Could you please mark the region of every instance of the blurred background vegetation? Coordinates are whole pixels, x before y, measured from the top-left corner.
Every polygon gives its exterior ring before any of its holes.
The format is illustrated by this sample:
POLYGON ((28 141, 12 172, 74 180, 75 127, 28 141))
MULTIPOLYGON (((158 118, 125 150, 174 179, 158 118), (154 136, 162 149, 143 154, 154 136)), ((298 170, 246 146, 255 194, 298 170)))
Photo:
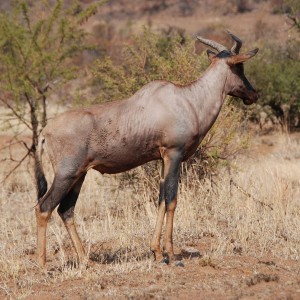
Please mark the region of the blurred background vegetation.
MULTIPOLYGON (((243 39, 245 51, 259 46, 259 55, 245 66, 245 74, 262 95, 256 105, 246 108, 236 99, 228 99, 216 124, 207 136, 194 157, 186 165, 200 177, 213 174, 220 163, 222 164, 247 146, 249 127, 260 133, 275 130, 298 130, 300 126, 300 6, 299 0, 258 0, 202 1, 192 0, 136 1, 134 6, 131 1, 74 1, 68 0, 22 1, 15 0, 0 2, 0 105, 7 110, 1 114, 1 130, 13 132, 12 143, 22 143, 27 150, 26 155, 16 160, 16 167, 28 156, 34 156, 37 137, 53 113, 49 111, 52 104, 67 108, 121 99, 130 96, 149 81, 161 79, 183 84, 196 80, 208 66, 208 61, 201 45, 195 44, 193 37, 197 34, 216 40, 230 47, 231 41, 223 31, 228 28, 243 39), (30 142, 22 140, 25 125, 32 138, 30 142)), ((145 172, 152 172, 151 165, 145 172)))

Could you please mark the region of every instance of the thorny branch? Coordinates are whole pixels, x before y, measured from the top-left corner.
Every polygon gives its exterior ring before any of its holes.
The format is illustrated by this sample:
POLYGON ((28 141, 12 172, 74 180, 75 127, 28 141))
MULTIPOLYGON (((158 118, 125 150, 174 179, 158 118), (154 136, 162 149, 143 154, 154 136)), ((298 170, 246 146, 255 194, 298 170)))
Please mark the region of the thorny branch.
POLYGON ((4 179, 0 181, 0 184, 3 184, 12 174, 23 162, 27 157, 28 156, 29 156, 32 150, 30 148, 28 152, 27 150, 27 152, 17 164, 14 168, 12 168, 9 172, 4 178, 4 179))
MULTIPOLYGON (((0 152, 6 149, 8 149, 9 153, 9 158, 2 159, 1 162, 7 161, 8 160, 12 162, 17 163, 0 182, 0 184, 4 183, 14 172, 14 171, 20 167, 20 166, 25 160, 34 150, 35 145, 33 144, 32 143, 31 147, 23 140, 19 140, 17 136, 13 136, 10 140, 8 145, 6 145, 0 148, 0 152), (19 160, 14 158, 13 155, 12 147, 19 144, 20 144, 26 148, 26 154, 19 160)), ((18 120, 24 124, 32 131, 33 130, 31 126, 24 119, 6 100, 0 97, 0 101, 4 103, 13 113, 18 120)))
POLYGON ((16 117, 18 119, 28 128, 31 130, 32 130, 32 129, 29 123, 14 109, 6 100, 1 97, 0 96, 0 101, 6 105, 12 112, 16 117))
POLYGON ((269 204, 263 202, 257 199, 252 195, 248 192, 246 191, 236 183, 232 180, 234 179, 230 179, 230 185, 232 185, 236 187, 237 189, 238 190, 244 194, 246 196, 251 199, 255 202, 259 203, 260 205, 264 207, 268 207, 269 209, 273 210, 273 207, 269 204))
MULTIPOLYGON (((38 122, 36 114, 36 102, 25 92, 25 99, 28 104, 30 108, 31 124, 30 124, 23 118, 21 114, 16 111, 13 106, 8 103, 8 101, 0 97, 0 101, 6 105, 17 119, 25 125, 32 132, 33 136, 32 139, 34 139, 30 148, 25 141, 19 140, 15 137, 11 139, 10 144, 1 148, 0 147, 0 151, 4 150, 9 148, 9 158, 0 160, 1 162, 9 160, 13 162, 17 163, 8 173, 0 183, 0 184, 6 181, 12 174, 24 161, 28 156, 35 152, 35 148, 37 143, 38 135, 39 137, 38 126, 38 122), (20 160, 16 160, 13 156, 11 147, 18 144, 22 144, 26 148, 27 152, 20 160)), ((43 110, 42 120, 41 123, 43 128, 46 124, 47 119, 46 108, 46 93, 49 88, 51 88, 49 83, 42 89, 35 86, 36 90, 40 95, 42 100, 43 110)), ((33 82, 29 80, 30 83, 34 86, 33 82)))
POLYGON ((293 15, 289 14, 287 16, 293 23, 290 29, 295 28, 293 27, 297 27, 300 31, 300 19, 293 15))
POLYGON ((19 139, 15 136, 9 142, 9 144, 1 148, 0 147, 0 151, 2 151, 6 149, 9 149, 9 158, 0 159, 2 160, 0 162, 8 161, 8 160, 12 162, 17 163, 8 173, 0 183, 1 184, 7 180, 12 174, 24 161, 33 151, 33 144, 30 148, 28 145, 25 141, 21 140, 17 140, 19 139), (24 146, 25 149, 26 147, 26 154, 19 160, 15 159, 13 156, 12 151, 12 147, 19 144, 20 144, 24 146))

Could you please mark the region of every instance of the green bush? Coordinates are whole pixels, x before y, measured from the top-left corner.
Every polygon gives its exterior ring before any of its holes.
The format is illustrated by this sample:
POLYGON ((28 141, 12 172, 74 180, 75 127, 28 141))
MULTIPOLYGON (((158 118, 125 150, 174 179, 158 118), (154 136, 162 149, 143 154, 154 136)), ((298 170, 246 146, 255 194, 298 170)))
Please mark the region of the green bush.
MULTIPOLYGON (((9 144, 19 144, 24 146, 26 153, 21 159, 10 156, 9 160, 15 164, 7 173, 5 179, 9 176, 31 155, 36 163, 36 151, 40 132, 46 125, 48 117, 48 102, 53 100, 49 97, 66 83, 75 78, 78 73, 78 69, 75 65, 74 58, 86 50, 95 49, 87 43, 87 34, 81 25, 96 13, 98 4, 86 5, 84 9, 80 7, 76 1, 56 0, 58 1, 38 1, 34 4, 27 1, 10 1, 10 8, 6 11, 0 11, 0 104, 4 106, 9 113, 2 113, 7 116, 0 118, 0 129, 11 130, 15 133, 9 144), (25 129, 31 134, 31 140, 24 139, 25 129)), ((5 151, 5 146, 1 150, 5 151)))
POLYGON ((205 69, 208 64, 206 57, 193 55, 194 49, 194 45, 192 41, 185 41, 181 36, 174 34, 171 37, 153 33, 148 29, 144 29, 143 33, 134 37, 132 42, 124 47, 123 51, 123 55, 118 61, 114 61, 108 56, 103 59, 98 60, 93 71, 94 77, 94 83, 98 89, 97 102, 117 100, 130 96, 147 83, 151 81, 161 79, 183 84, 188 83, 198 78, 200 73, 205 69))
POLYGON ((272 108, 273 113, 280 121, 282 125, 286 125, 289 127, 299 127, 300 109, 300 61, 296 49, 299 49, 300 42, 295 40, 295 41, 290 42, 283 48, 273 45, 264 44, 261 48, 263 49, 259 60, 255 60, 250 64, 248 65, 247 74, 249 74, 255 87, 259 90, 260 94, 259 104, 262 106, 268 106, 272 108))
POLYGON ((253 82, 260 92, 260 98, 259 102, 260 106, 253 115, 253 119, 260 122, 260 116, 262 109, 264 116, 268 116, 269 120, 275 122, 280 122, 284 129, 298 129, 300 125, 300 55, 299 51, 300 45, 300 21, 299 17, 300 13, 300 2, 297 0, 275 0, 273 4, 280 8, 279 12, 287 14, 287 22, 290 26, 287 39, 284 44, 276 42, 271 43, 265 40, 261 42, 259 59, 252 61, 247 67, 253 82))

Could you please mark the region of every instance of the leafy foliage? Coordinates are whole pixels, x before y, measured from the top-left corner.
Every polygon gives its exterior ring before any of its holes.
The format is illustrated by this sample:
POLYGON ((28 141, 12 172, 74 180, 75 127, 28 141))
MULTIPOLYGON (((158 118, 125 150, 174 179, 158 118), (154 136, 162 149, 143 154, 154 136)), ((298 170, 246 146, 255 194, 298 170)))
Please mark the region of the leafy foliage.
POLYGON ((249 64, 247 71, 253 81, 253 83, 260 92, 260 98, 259 103, 263 106, 268 106, 272 108, 274 114, 284 123, 289 126, 294 127, 300 125, 298 120, 300 116, 300 62, 297 49, 299 49, 300 41, 295 40, 290 42, 283 48, 277 47, 279 46, 265 44, 263 47, 264 50, 259 60, 254 61, 249 64))
POLYGON ((120 99, 130 96, 147 83, 154 80, 166 80, 182 84, 188 83, 198 78, 200 72, 204 70, 207 65, 207 60, 193 54, 194 50, 194 46, 192 42, 188 41, 184 44, 181 36, 174 34, 171 36, 167 36, 156 34, 145 28, 143 34, 135 36, 132 42, 124 47, 123 56, 118 62, 113 61, 111 57, 107 57, 97 61, 93 72, 95 77, 94 84, 99 88, 98 102, 120 99))
POLYGON ((289 12, 288 16, 292 23, 295 28, 300 32, 300 2, 297 0, 284 0, 285 4, 288 5, 288 6, 290 10, 290 14, 289 12))
POLYGON ((76 76, 76 68, 69 59, 89 48, 86 44, 86 32, 79 26, 95 13, 96 5, 89 6, 85 9, 80 8, 76 1, 68 5, 62 0, 57 0, 54 5, 52 1, 45 1, 37 3, 35 7, 30 7, 26 1, 16 1, 11 11, 1 13, 0 18, 0 100, 10 111, 12 118, 7 119, 6 127, 11 128, 17 124, 15 140, 18 140, 17 136, 21 129, 20 125, 29 129, 32 135, 32 141, 31 145, 24 144, 28 151, 26 155, 35 153, 39 132, 47 123, 47 100, 54 87, 58 87, 76 76), (39 5, 43 4, 42 11, 39 5), (36 11, 44 13, 37 14, 36 11))
POLYGON ((276 0, 272 2, 274 13, 282 13, 286 14, 286 20, 290 27, 284 44, 282 38, 278 41, 266 39, 263 33, 266 29, 260 21, 257 28, 261 33, 262 41, 255 41, 260 44, 259 59, 254 60, 246 65, 247 72, 253 83, 255 87, 259 89, 260 95, 258 103, 259 104, 253 112, 252 119, 259 123, 263 129, 265 123, 269 125, 265 129, 275 129, 279 123, 283 130, 298 129, 300 125, 300 54, 299 50, 300 44, 300 25, 299 19, 300 11, 300 2, 297 0, 276 0))

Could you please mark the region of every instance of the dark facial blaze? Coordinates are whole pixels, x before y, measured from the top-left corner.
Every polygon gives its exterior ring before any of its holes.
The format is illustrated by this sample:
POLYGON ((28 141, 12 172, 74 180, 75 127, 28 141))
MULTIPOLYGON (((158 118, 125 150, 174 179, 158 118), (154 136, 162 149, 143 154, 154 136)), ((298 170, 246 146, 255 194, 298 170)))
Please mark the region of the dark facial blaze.
POLYGON ((258 100, 259 96, 257 91, 253 88, 251 84, 248 80, 244 74, 244 68, 242 63, 241 63, 232 67, 233 78, 232 79, 234 82, 233 86, 234 86, 233 90, 229 93, 229 95, 240 98, 242 99, 245 105, 249 105, 254 103, 258 100))

